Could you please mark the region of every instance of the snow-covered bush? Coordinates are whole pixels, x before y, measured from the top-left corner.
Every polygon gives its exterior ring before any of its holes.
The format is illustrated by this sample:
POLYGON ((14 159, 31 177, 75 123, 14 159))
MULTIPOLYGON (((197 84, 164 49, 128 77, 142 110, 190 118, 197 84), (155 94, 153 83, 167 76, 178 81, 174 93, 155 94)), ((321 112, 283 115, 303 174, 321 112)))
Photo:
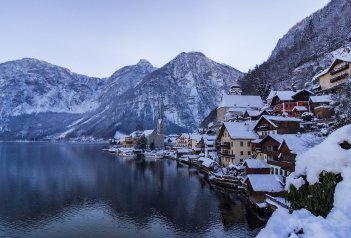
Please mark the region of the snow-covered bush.
POLYGON ((285 189, 293 193, 298 193, 292 200, 292 207, 301 210, 295 210, 291 213, 286 209, 281 207, 277 209, 269 220, 265 228, 261 230, 257 237, 265 237, 276 238, 289 237, 293 238, 298 237, 329 237, 346 238, 350 237, 351 231, 351 204, 350 200, 351 196, 351 125, 347 125, 337 130, 328 136, 325 141, 301 155, 297 156, 295 171, 288 176, 285 189), (322 206, 328 206, 323 209, 322 206))
POLYGON ((312 120, 314 117, 313 113, 309 112, 304 112, 301 116, 301 118, 305 121, 312 121, 312 120))

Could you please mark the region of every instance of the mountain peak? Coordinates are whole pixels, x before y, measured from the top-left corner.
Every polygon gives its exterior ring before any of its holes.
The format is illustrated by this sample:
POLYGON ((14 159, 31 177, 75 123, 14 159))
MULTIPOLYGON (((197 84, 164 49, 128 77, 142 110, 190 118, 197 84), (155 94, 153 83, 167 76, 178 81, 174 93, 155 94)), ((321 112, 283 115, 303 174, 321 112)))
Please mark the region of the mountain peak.
POLYGON ((190 52, 183 52, 176 56, 176 58, 208 58, 201 52, 192 51, 190 52))
POLYGON ((138 63, 136 64, 137 66, 148 67, 153 67, 153 66, 148 60, 144 59, 140 59, 138 63))

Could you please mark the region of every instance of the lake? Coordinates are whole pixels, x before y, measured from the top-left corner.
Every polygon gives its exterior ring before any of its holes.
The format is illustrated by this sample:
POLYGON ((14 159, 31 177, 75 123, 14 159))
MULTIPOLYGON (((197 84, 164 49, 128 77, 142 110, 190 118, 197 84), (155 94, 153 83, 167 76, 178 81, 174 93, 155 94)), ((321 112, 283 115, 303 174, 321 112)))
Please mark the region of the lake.
POLYGON ((95 144, 42 143, 10 143, 0 143, 0 237, 113 237, 255 237, 264 224, 248 207, 244 199, 236 193, 225 193, 210 186, 196 169, 177 166, 176 162, 169 160, 149 161, 125 159, 101 151, 103 145, 95 144))

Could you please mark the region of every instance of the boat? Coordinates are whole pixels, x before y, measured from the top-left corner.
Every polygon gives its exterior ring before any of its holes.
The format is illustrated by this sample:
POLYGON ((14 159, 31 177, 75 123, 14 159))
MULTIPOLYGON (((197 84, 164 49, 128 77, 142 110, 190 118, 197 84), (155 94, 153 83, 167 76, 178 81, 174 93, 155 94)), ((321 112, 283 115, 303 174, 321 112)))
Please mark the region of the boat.
POLYGON ((147 159, 162 159, 164 157, 163 153, 155 152, 145 152, 144 154, 144 158, 147 159))
POLYGON ((112 147, 101 149, 104 151, 111 153, 117 153, 118 152, 118 148, 113 146, 112 147))
POLYGON ((119 156, 125 158, 135 158, 136 156, 137 155, 132 152, 134 151, 125 151, 120 153, 119 152, 119 156))

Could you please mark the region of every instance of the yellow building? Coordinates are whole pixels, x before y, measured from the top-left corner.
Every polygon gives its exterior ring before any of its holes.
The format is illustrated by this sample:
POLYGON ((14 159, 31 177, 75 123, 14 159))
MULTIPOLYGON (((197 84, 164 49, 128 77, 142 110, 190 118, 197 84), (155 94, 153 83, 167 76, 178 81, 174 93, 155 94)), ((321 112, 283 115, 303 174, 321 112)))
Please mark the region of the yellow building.
POLYGON ((176 142, 176 147, 184 147, 188 148, 189 146, 189 142, 190 138, 189 134, 185 133, 183 133, 177 137, 176 142))
POLYGON ((321 90, 327 90, 332 88, 343 83, 349 79, 351 78, 351 56, 347 57, 349 58, 344 57, 346 58, 339 57, 334 59, 333 63, 326 69, 314 78, 319 79, 321 90))
POLYGON ((253 124, 250 122, 225 122, 222 126, 219 133, 217 139, 219 143, 219 147, 218 155, 222 166, 227 166, 231 164, 235 164, 243 161, 248 158, 252 157, 252 148, 251 141, 258 139, 258 135, 253 131, 252 132, 253 124))

